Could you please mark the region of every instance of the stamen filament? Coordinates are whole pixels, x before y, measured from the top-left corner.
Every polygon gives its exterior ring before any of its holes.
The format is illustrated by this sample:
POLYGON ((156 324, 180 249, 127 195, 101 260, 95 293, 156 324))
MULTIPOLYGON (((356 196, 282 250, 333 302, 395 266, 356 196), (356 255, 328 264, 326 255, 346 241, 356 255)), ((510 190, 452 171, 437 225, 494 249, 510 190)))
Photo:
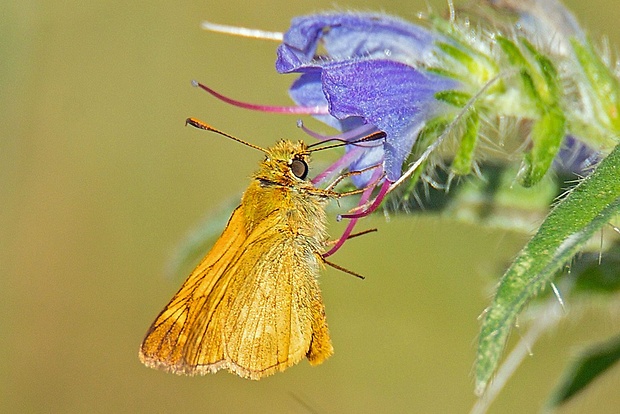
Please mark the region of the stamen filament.
MULTIPOLYGON (((347 225, 341 237, 337 241, 333 247, 327 252, 323 254, 324 258, 332 255, 340 249, 344 243, 349 237, 358 219, 359 218, 352 218, 347 225)), ((370 197, 376 185, 370 185, 364 190, 358 204, 362 205, 366 203, 370 197)), ((380 179, 380 178, 383 173, 382 169, 376 169, 371 178, 371 182, 375 182, 380 179)))
POLYGON ((251 110, 265 112, 300 115, 325 115, 329 114, 327 106, 304 107, 300 106, 280 106, 260 105, 239 101, 225 96, 202 84, 194 80, 192 82, 192 86, 199 87, 218 99, 235 106, 251 110))
MULTIPOLYGON (((356 219, 364 217, 370 214, 376 210, 383 200, 389 189, 392 183, 386 179, 383 183, 381 187, 379 192, 368 208, 356 213, 344 214, 340 215, 341 218, 345 218, 356 219)), ((362 203, 359 204, 362 205, 362 203)))

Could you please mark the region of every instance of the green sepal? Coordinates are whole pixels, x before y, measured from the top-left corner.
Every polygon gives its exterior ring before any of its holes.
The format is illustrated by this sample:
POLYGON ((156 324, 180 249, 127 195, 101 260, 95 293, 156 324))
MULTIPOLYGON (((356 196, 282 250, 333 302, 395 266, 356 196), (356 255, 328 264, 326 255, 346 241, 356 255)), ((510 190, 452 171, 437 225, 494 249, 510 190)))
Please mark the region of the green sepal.
POLYGON ((471 173, 478 137, 480 121, 478 112, 472 109, 464 121, 465 129, 461 138, 460 144, 452 163, 451 170, 458 175, 466 175, 471 173))
POLYGON ((617 78, 611 70, 602 60, 594 50, 590 43, 584 44, 579 43, 576 39, 571 42, 577 59, 580 64, 592 90, 595 96, 594 99, 598 104, 599 108, 606 117, 602 120, 599 114, 599 120, 605 124, 617 134, 620 132, 620 84, 617 78))
POLYGON ((520 183, 524 186, 529 187, 538 183, 550 168, 554 159, 558 152, 566 132, 566 122, 563 112, 559 109, 554 109, 543 114, 541 118, 533 125, 530 136, 532 143, 532 149, 524 155, 524 167, 519 177, 520 183))
POLYGON ((456 90, 448 90, 444 91, 441 91, 435 94, 435 99, 439 101, 444 102, 456 107, 462 108, 468 103, 472 96, 468 93, 456 90))

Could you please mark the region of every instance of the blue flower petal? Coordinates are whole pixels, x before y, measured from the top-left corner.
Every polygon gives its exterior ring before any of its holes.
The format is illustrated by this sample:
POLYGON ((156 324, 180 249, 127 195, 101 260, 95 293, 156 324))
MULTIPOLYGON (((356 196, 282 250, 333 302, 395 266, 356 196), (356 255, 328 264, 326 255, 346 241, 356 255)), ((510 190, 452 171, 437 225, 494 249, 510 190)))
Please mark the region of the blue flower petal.
MULTIPOLYGON (((303 74, 293 83, 289 91, 291 97, 299 106, 310 107, 321 106, 328 107, 328 102, 324 93, 322 83, 320 70, 315 70, 303 74)), ((340 120, 330 115, 315 115, 314 117, 324 123, 332 127, 341 131, 347 131, 358 127, 364 124, 363 119, 352 117, 340 120)))
MULTIPOLYGON (((382 144, 377 146, 372 146, 364 150, 363 155, 349 165, 349 171, 361 171, 369 167, 376 165, 380 165, 385 159, 385 148, 382 144)), ((368 185, 375 170, 368 170, 361 174, 352 176, 351 179, 352 183, 358 188, 363 188, 368 185)), ((355 146, 347 146, 347 152, 355 149, 355 146)))
POLYGON ((412 65, 423 62, 427 64, 434 60, 432 53, 438 36, 421 27, 393 17, 377 14, 339 13, 341 14, 322 14, 300 17, 293 19, 291 27, 284 35, 283 44, 279 47, 276 68, 280 73, 300 72, 309 67, 319 67, 326 63, 348 60, 356 58, 373 59, 388 59, 398 61, 412 65), (329 58, 323 62, 315 56, 320 41, 329 58))
POLYGON ((321 79, 324 93, 330 106, 330 113, 338 119, 344 119, 351 116, 361 117, 387 134, 385 146, 385 170, 390 181, 395 181, 400 177, 403 162, 410 152, 418 133, 424 125, 426 120, 434 115, 441 109, 443 104, 435 100, 434 96, 438 91, 453 89, 459 85, 456 81, 427 73, 423 73, 410 66, 397 62, 385 60, 364 60, 338 63, 324 66, 321 79))

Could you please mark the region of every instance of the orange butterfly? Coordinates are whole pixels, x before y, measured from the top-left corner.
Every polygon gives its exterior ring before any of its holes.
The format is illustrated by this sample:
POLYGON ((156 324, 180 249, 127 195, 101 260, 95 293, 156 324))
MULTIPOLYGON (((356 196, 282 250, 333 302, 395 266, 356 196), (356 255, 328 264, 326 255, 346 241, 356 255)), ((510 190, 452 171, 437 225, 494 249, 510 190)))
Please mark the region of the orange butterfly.
MULTIPOLYGON (((267 154, 241 200, 241 204, 233 213, 224 231, 211 250, 191 274, 174 297, 159 315, 147 333, 139 352, 140 359, 145 365, 178 374, 204 374, 226 369, 240 376, 256 380, 287 368, 306 358, 314 365, 321 363, 333 353, 322 299, 317 280, 318 271, 326 262, 322 255, 326 245, 325 207, 329 199, 343 195, 329 190, 316 189, 307 179, 310 151, 305 143, 282 140, 267 150, 245 143, 267 154)), ((199 128, 214 131, 239 141, 195 119, 188 119, 188 123, 199 128)))

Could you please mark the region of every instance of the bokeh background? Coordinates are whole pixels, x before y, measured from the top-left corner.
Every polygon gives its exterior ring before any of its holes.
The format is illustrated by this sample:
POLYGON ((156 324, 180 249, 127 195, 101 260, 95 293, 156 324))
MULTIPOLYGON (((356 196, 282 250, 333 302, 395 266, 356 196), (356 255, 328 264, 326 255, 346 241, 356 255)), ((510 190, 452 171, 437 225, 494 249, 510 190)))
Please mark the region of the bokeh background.
MULTIPOLYGON (((320 367, 310 367, 305 361, 283 373, 254 383, 223 372, 205 377, 178 377, 142 367, 136 353, 147 328, 187 275, 165 276, 164 268, 176 246, 203 216, 242 192, 262 155, 228 140, 182 126, 186 117, 195 116, 264 147, 281 138, 303 138, 292 117, 255 113, 231 107, 190 86, 195 78, 233 97, 258 103, 289 104, 286 89, 292 78, 274 73, 275 43, 202 32, 199 26, 201 19, 284 32, 293 16, 334 8, 332 0, 309 2, 274 0, 250 3, 223 1, 108 1, 92 2, 70 1, 6 1, 0 4, 0 235, 0 412, 145 412, 284 413, 467 412, 474 402, 472 372, 479 315, 490 300, 495 279, 526 240, 523 235, 487 230, 425 215, 385 218, 380 215, 363 221, 363 227, 378 227, 380 232, 348 243, 332 260, 368 276, 364 282, 328 268, 320 277, 336 354, 320 367)), ((618 315, 598 312, 594 306, 562 323, 556 331, 542 338, 490 411, 496 413, 538 411, 565 365, 578 346, 619 331, 618 315)), ((608 34, 612 48, 620 43, 620 9, 613 0, 566 1, 595 38, 608 34)), ((620 404, 620 371, 617 367, 560 412, 616 413, 620 404)), ((411 19, 428 6, 422 1, 353 1, 336 3, 339 9, 381 10, 411 19)), ((431 1, 432 6, 444 8, 444 1, 431 1)))

